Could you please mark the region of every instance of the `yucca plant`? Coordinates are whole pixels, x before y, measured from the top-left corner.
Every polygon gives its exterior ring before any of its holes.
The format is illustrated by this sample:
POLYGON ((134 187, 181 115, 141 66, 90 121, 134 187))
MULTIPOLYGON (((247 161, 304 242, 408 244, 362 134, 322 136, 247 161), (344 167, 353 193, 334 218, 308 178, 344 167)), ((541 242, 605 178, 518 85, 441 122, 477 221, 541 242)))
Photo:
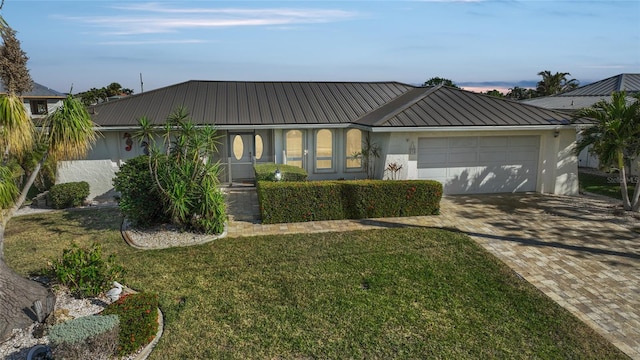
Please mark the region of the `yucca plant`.
MULTIPOLYGON (((161 136, 163 143, 150 149, 149 163, 152 180, 162 196, 164 210, 173 223, 184 228, 206 233, 222 233, 226 219, 226 206, 224 197, 219 188, 220 165, 212 160, 216 152, 219 138, 215 128, 211 126, 197 127, 191 120, 185 107, 178 107, 167 119, 162 129, 161 136)), ((135 133, 134 137, 155 146, 152 139, 154 130, 148 118, 144 117, 139 120, 140 129, 135 133)))

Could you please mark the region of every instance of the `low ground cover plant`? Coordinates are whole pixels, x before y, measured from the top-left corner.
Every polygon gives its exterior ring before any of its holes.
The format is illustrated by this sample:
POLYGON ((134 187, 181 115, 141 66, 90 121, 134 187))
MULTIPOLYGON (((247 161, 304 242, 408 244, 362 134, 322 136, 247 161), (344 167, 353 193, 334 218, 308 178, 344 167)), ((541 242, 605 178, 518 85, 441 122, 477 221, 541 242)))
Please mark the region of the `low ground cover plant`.
POLYGON ((158 330, 158 295, 149 293, 136 293, 125 295, 115 302, 109 305, 103 310, 102 314, 105 315, 113 314, 118 316, 119 320, 119 339, 118 354, 122 356, 130 354, 151 342, 154 338, 158 330))
POLYGON ((66 322, 52 326, 48 332, 48 336, 51 343, 52 354, 55 359, 97 359, 108 358, 115 355, 118 347, 119 319, 116 315, 93 315, 76 318, 66 322))

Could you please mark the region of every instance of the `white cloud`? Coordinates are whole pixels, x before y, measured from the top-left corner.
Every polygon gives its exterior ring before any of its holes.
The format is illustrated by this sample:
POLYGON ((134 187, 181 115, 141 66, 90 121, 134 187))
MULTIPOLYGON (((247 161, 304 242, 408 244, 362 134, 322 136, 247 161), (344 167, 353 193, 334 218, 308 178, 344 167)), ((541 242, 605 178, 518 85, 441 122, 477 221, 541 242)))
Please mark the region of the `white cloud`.
POLYGON ((129 41, 107 41, 97 43, 103 45, 148 45, 171 44, 193 44, 213 42, 208 40, 188 39, 184 39, 182 40, 151 40, 129 41))
POLYGON ((68 18, 72 20, 85 22, 105 29, 105 35, 122 35, 172 33, 184 30, 210 28, 260 26, 284 26, 298 24, 324 23, 340 21, 356 17, 358 13, 334 9, 254 8, 250 9, 232 8, 187 8, 171 7, 158 3, 148 3, 117 6, 113 9, 125 11, 128 15, 120 14, 105 16, 78 17, 68 18))

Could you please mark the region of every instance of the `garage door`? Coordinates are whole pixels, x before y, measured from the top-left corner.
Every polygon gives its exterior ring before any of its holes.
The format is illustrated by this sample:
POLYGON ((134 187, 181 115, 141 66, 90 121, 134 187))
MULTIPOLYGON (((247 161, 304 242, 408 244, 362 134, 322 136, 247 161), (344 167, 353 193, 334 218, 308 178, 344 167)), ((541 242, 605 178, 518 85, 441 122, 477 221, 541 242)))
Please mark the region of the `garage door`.
POLYGON ((539 136, 488 136, 481 137, 420 138, 418 144, 418 178, 437 180, 443 183, 445 194, 467 194, 536 191, 537 170, 539 151, 539 136))

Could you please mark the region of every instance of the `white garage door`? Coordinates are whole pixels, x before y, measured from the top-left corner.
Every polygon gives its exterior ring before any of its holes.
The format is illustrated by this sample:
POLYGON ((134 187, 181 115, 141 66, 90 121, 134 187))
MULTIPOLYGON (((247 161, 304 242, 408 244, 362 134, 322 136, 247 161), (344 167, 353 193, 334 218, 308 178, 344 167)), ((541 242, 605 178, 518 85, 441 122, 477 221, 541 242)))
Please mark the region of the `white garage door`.
POLYGON ((539 152, 539 136, 489 136, 484 137, 420 138, 418 144, 418 178, 437 180, 444 184, 444 193, 449 194, 464 194, 536 191, 537 168, 539 152))

